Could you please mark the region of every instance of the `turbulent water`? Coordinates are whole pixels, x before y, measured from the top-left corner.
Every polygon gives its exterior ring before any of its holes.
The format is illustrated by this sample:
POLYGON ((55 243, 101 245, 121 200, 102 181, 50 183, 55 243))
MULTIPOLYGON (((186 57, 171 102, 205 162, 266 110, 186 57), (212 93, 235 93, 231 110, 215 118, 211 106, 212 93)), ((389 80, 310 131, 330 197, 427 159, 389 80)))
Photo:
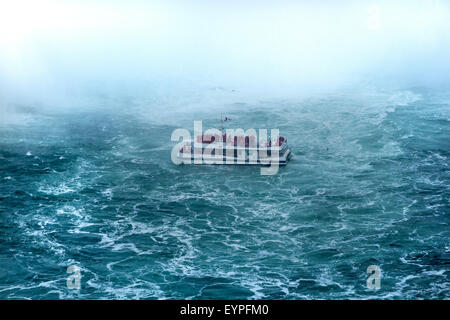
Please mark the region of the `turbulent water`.
POLYGON ((4 116, 0 131, 0 299, 259 299, 374 299, 450 299, 450 167, 450 96, 449 92, 417 88, 398 90, 365 90, 298 99, 272 100, 245 99, 241 93, 216 88, 204 98, 193 96, 182 101, 169 98, 119 98, 95 97, 80 103, 80 108, 57 112, 54 107, 20 106, 4 116), (295 158, 275 176, 261 176, 258 167, 232 166, 175 166, 170 159, 172 130, 181 127, 193 130, 193 120, 204 120, 204 128, 218 126, 221 111, 232 119, 229 127, 278 129, 288 140, 295 158), (75 290, 67 288, 67 267, 72 265, 81 268, 81 289, 75 290), (380 290, 369 289, 366 283, 368 265, 380 266, 380 290))

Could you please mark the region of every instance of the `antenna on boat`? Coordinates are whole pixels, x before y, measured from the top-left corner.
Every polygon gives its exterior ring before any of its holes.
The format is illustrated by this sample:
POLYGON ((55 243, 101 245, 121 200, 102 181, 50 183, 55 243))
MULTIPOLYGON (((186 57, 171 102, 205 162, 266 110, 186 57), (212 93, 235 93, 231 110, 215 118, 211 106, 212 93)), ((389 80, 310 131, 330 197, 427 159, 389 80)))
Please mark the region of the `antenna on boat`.
POLYGON ((224 130, 223 121, 223 116, 221 112, 221 131, 223 135, 224 130))

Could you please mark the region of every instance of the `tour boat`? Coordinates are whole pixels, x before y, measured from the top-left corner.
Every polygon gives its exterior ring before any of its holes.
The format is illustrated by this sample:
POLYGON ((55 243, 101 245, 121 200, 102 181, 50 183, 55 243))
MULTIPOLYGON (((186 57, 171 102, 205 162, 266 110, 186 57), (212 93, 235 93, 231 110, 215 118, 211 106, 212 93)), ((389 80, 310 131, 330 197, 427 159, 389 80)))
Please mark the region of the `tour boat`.
POLYGON ((182 147, 179 149, 177 157, 185 163, 202 164, 226 164, 259 165, 275 165, 284 166, 291 159, 292 154, 285 137, 280 136, 275 144, 271 139, 262 145, 257 141, 256 136, 237 136, 229 137, 225 134, 222 135, 222 148, 213 149, 211 144, 219 140, 220 135, 208 135, 204 134, 196 137, 196 142, 191 140, 185 141, 182 147), (216 151, 222 149, 222 155, 216 155, 216 151), (275 156, 278 151, 278 157, 275 156))

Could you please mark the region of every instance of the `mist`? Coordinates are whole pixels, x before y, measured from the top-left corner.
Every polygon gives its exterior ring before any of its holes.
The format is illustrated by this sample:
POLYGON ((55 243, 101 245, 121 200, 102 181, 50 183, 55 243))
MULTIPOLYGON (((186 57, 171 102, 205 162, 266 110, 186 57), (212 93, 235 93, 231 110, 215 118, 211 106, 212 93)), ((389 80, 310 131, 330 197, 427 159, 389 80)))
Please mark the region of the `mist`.
POLYGON ((206 88, 225 88, 259 96, 292 96, 334 90, 364 83, 393 83, 406 86, 439 86, 448 84, 450 68, 450 3, 446 1, 324 1, 317 3, 306 1, 229 1, 221 3, 214 1, 42 1, 2 1, 0 12, 0 108, 13 104, 34 103, 67 105, 79 98, 90 94, 127 95, 155 95, 161 93, 178 96, 206 88))
MULTIPOLYGON (((163 311, 171 318, 181 318, 180 301, 216 300, 261 300, 260 308, 269 300, 450 300, 450 169, 450 0, 319 0, 0 0, 0 300, 114 299, 177 300, 176 305, 163 311), (206 138, 207 133, 226 134, 224 145, 206 138)), ((241 315, 265 314, 244 310, 241 315)), ((281 308, 270 309, 271 316, 281 308)))

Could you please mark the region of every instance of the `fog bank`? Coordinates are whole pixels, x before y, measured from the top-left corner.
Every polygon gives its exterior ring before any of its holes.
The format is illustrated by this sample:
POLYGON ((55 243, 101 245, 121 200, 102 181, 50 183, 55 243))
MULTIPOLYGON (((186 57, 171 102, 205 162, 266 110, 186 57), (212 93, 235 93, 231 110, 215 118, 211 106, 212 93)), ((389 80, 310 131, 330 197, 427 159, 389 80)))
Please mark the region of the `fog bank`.
POLYGON ((89 94, 128 95, 183 95, 207 88, 217 87, 265 96, 299 95, 365 83, 438 86, 448 84, 450 69, 450 2, 443 1, 325 1, 318 3, 307 1, 229 1, 221 3, 214 1, 22 1, 1 1, 0 20, 0 101, 1 105, 27 103, 55 103, 61 106, 89 94))

